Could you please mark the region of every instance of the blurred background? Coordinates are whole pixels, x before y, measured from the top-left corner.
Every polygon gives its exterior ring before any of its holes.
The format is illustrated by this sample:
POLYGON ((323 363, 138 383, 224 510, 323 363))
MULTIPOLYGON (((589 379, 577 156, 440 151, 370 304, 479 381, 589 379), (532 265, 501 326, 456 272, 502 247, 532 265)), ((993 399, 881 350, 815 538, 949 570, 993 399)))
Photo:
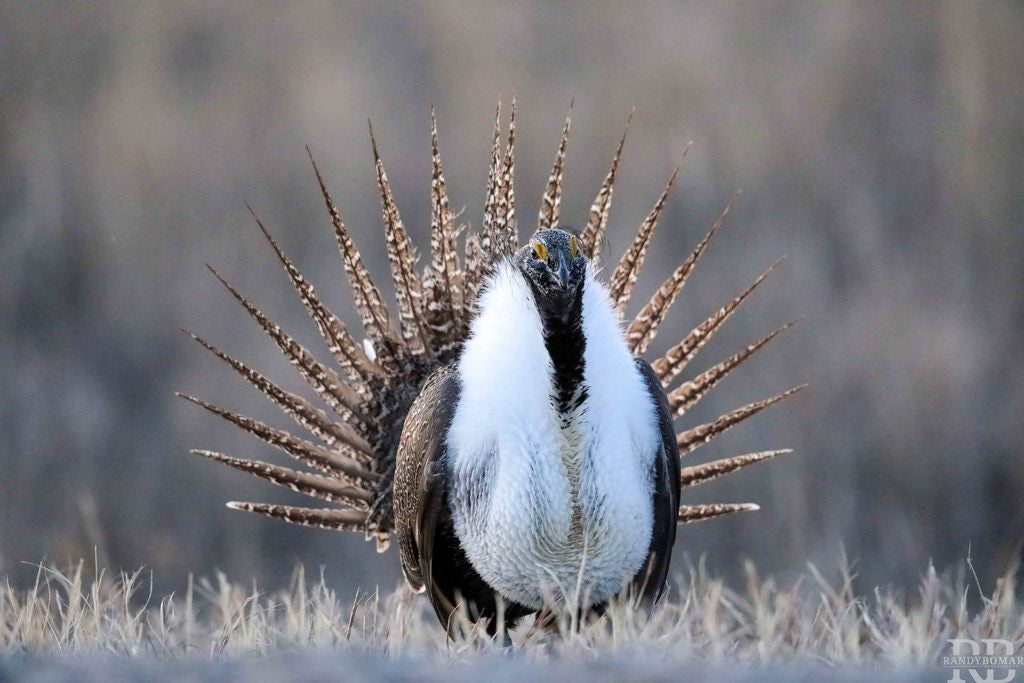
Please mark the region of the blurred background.
POLYGON ((652 349, 652 359, 783 254, 789 258, 690 367, 700 371, 798 314, 807 319, 721 384, 686 421, 689 425, 805 380, 810 391, 747 422, 695 455, 695 461, 765 448, 794 447, 796 454, 695 490, 690 500, 759 501, 762 512, 683 528, 677 550, 735 578, 744 558, 783 578, 813 563, 833 569, 844 547, 864 583, 910 586, 931 558, 941 570, 971 553, 984 581, 1004 568, 1024 539, 1024 286, 1024 4, 949 1, 922 3, 364 3, 0 3, 0 574, 27 583, 35 562, 94 558, 113 567, 153 569, 158 589, 177 588, 191 572, 280 586, 297 562, 320 567, 342 591, 398 585, 396 550, 378 556, 360 537, 294 527, 224 509, 225 499, 291 501, 289 492, 187 454, 194 446, 276 460, 274 451, 173 395, 184 390, 285 427, 286 422, 261 395, 177 330, 192 328, 293 390, 305 388, 278 351, 203 268, 208 261, 301 340, 327 354, 244 206, 250 203, 346 323, 357 324, 328 221, 303 146, 309 144, 378 283, 389 283, 365 120, 372 118, 404 219, 421 246, 429 230, 429 111, 435 104, 452 202, 474 228, 480 225, 494 105, 514 93, 518 102, 517 193, 521 232, 534 220, 570 97, 576 99, 562 219, 582 226, 630 110, 636 109, 612 209, 607 250, 616 259, 654 201, 689 140, 694 141, 641 280, 634 310, 694 245, 736 189, 744 193, 652 349))

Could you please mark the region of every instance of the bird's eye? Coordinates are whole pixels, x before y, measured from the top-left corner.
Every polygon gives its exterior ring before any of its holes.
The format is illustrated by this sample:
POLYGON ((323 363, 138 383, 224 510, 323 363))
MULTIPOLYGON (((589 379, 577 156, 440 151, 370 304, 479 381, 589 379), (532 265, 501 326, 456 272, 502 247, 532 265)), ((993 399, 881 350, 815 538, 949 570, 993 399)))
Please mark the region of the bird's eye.
POLYGON ((533 249, 532 255, 536 259, 542 260, 546 261, 548 256, 547 248, 544 244, 538 241, 534 241, 530 243, 533 249))
POLYGON ((569 243, 570 254, 572 259, 576 259, 578 252, 578 245, 575 236, 570 236, 569 243))

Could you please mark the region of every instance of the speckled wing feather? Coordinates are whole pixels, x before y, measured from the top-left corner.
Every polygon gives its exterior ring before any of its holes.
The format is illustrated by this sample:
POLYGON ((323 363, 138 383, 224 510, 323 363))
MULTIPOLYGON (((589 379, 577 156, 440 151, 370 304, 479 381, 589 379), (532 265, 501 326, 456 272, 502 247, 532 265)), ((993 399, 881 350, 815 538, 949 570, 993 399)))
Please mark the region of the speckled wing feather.
POLYGON ((415 589, 430 591, 432 604, 454 608, 455 596, 443 594, 432 572, 433 548, 440 517, 447 514, 444 504, 446 487, 445 459, 446 435, 452 421, 459 394, 458 375, 449 365, 437 371, 426 382, 419 396, 410 409, 399 447, 395 481, 395 504, 399 513, 396 518, 401 564, 406 579, 415 589))

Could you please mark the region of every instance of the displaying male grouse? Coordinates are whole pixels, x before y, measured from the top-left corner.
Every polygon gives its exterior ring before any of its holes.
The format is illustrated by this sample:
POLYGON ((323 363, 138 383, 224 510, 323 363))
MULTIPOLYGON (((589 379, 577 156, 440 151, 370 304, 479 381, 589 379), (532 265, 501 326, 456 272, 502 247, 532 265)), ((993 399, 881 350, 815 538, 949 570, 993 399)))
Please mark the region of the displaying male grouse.
POLYGON ((230 421, 308 466, 315 474, 201 449, 194 452, 335 505, 326 509, 234 502, 227 505, 308 526, 365 532, 383 551, 397 533, 403 572, 411 587, 425 591, 445 627, 458 609, 493 632, 500 614, 510 626, 526 614, 566 605, 600 610, 608 600, 623 593, 650 605, 664 590, 677 524, 758 508, 752 504, 680 505, 680 490, 788 451, 763 451, 680 469, 680 459, 735 424, 803 388, 796 387, 676 434, 673 424, 730 371, 790 325, 785 326, 665 393, 698 351, 767 276, 773 266, 650 365, 641 358, 729 208, 624 330, 620 322, 677 172, 673 175, 605 285, 600 278, 595 257, 605 232, 624 134, 585 227, 578 235, 557 227, 570 122, 567 118, 533 237, 519 248, 513 195, 515 103, 504 150, 497 115, 482 228, 461 240, 449 202, 432 117, 431 260, 420 272, 374 141, 373 151, 398 310, 397 325, 364 265, 316 168, 365 335, 361 344, 323 304, 265 228, 259 223, 341 370, 320 362, 218 275, 227 288, 286 355, 329 411, 287 391, 202 339, 194 338, 245 377, 318 441, 311 441, 188 396, 183 397, 230 421))

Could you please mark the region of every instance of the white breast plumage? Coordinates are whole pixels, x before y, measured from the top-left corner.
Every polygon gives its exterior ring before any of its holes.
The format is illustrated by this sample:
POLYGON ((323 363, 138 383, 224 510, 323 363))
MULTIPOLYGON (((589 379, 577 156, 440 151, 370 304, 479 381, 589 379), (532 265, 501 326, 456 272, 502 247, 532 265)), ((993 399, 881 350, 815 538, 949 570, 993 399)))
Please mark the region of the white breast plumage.
POLYGON ((542 323, 528 285, 512 264, 501 262, 481 298, 478 314, 459 362, 461 393, 447 441, 450 505, 459 541, 477 572, 507 599, 536 608, 546 599, 579 593, 594 605, 621 591, 640 569, 648 553, 653 525, 653 461, 660 444, 655 407, 628 349, 604 286, 589 271, 584 284, 583 319, 586 399, 564 426, 551 402, 553 368, 544 342, 542 323))

